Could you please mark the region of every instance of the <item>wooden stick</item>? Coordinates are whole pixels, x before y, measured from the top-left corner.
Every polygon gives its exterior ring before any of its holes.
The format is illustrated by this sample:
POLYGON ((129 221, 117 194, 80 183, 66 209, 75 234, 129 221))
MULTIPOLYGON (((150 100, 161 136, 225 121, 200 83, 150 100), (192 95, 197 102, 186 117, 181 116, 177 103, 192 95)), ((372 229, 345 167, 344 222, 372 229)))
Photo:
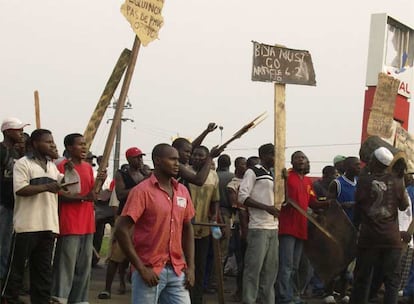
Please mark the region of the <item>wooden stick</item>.
MULTIPOLYGON (((121 122, 123 109, 124 109, 125 103, 135 66, 141 43, 139 39, 136 35, 135 38, 129 62, 119 97, 115 111, 111 126, 108 137, 106 142, 104 151, 102 159, 98 169, 98 175, 103 172, 105 172, 108 165, 108 162, 114 141, 116 133, 118 127, 121 122)), ((104 180, 97 178, 95 182, 94 189, 95 193, 99 192, 103 184, 104 180)))
POLYGON ((85 130, 84 135, 86 143, 87 149, 89 149, 95 136, 99 126, 106 111, 122 77, 130 61, 131 51, 127 49, 124 49, 119 58, 109 78, 98 102, 85 130))
POLYGON ((276 208, 280 209, 282 204, 285 199, 284 195, 285 193, 285 187, 284 178, 282 173, 285 166, 285 159, 286 137, 286 121, 285 98, 285 84, 280 84, 274 83, 274 90, 275 91, 274 98, 274 145, 275 149, 274 168, 274 203, 276 208))
POLYGON ((41 128, 40 115, 40 105, 39 94, 37 90, 35 91, 34 91, 35 109, 36 127, 37 129, 41 128))
POLYGON ((198 222, 195 222, 191 224, 197 226, 216 227, 224 227, 228 226, 227 224, 213 223, 198 222))
POLYGON ((323 233, 330 239, 336 243, 338 243, 334 236, 321 225, 317 221, 313 216, 309 214, 304 210, 294 201, 288 198, 287 197, 287 202, 293 207, 302 215, 305 217, 313 224, 323 233))
POLYGON ((255 127, 260 123, 267 117, 266 112, 263 113, 244 126, 239 130, 228 140, 217 149, 222 150, 220 149, 224 150, 227 146, 228 144, 235 140, 239 138, 246 133, 251 129, 255 127))
POLYGON ((224 286, 223 269, 221 253, 220 248, 220 240, 213 238, 212 238, 214 257, 215 270, 216 274, 218 291, 218 303, 220 304, 224 304, 224 286))

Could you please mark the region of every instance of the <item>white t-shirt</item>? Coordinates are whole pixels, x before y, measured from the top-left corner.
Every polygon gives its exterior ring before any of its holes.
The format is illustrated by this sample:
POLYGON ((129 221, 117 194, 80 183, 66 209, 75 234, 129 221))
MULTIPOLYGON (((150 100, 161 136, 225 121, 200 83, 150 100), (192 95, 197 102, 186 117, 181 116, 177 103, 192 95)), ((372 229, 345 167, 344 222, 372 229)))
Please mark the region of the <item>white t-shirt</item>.
MULTIPOLYGON (((250 197, 252 199, 267 206, 274 206, 274 183, 273 178, 270 173, 265 168, 260 165, 255 165, 258 169, 262 168, 267 174, 257 177, 254 171, 251 169, 246 170, 239 188, 238 201, 244 204, 246 199, 250 197)), ((278 229, 278 219, 266 211, 259 209, 250 207, 248 208, 249 214, 249 220, 248 229, 278 229)))
POLYGON ((13 181, 15 196, 14 219, 13 220, 15 233, 46 231, 51 231, 55 233, 59 233, 58 202, 58 195, 50 192, 42 192, 32 196, 22 196, 16 195, 16 192, 31 184, 44 184, 53 181, 61 182, 63 175, 58 170, 55 164, 51 161, 47 162, 46 172, 37 162, 35 159, 25 156, 18 160, 14 166, 13 177, 13 181))

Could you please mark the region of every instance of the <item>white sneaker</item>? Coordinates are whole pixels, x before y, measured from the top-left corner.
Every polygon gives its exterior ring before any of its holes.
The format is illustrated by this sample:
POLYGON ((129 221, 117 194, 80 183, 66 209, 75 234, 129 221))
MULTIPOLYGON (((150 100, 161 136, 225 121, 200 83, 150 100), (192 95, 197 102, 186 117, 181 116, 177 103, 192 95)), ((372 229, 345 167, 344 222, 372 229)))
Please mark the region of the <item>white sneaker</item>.
POLYGON ((403 290, 399 290, 401 291, 398 291, 398 295, 399 297, 403 297, 403 290))
POLYGON ((329 304, 334 304, 336 303, 335 298, 331 295, 327 296, 323 299, 323 301, 324 303, 329 304))
POLYGON ((341 302, 346 304, 349 303, 350 299, 349 296, 344 296, 341 300, 341 302))

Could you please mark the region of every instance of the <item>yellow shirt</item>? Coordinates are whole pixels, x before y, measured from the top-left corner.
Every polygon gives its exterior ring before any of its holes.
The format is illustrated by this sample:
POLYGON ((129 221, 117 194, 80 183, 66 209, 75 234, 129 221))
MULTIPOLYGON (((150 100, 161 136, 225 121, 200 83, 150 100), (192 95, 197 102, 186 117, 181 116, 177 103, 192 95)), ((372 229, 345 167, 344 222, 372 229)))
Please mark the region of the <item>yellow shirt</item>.
MULTIPOLYGON (((210 206, 211 202, 217 202, 220 200, 219 189, 218 185, 219 181, 218 176, 216 172, 211 169, 205 183, 201 186, 197 186, 193 184, 189 184, 190 192, 193 202, 196 214, 195 219, 196 223, 205 223, 209 222, 209 216, 210 206)), ((208 227, 194 225, 194 234, 195 238, 200 238, 208 236, 210 233, 210 228, 208 227)))

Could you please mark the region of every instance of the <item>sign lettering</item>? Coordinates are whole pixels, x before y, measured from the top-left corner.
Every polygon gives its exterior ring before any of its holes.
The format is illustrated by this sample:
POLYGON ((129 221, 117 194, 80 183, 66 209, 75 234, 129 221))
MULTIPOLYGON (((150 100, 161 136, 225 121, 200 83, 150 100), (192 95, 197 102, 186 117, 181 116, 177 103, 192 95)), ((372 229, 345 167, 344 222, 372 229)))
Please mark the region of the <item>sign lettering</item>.
POLYGON ((275 46, 272 46, 253 42, 253 58, 252 81, 272 82, 292 84, 311 85, 316 85, 315 74, 310 53, 304 50, 298 50, 275 46))
POLYGON ((163 18, 161 14, 164 2, 164 0, 126 0, 124 4, 121 7, 121 11, 131 25, 132 28, 141 41, 141 42, 145 47, 149 43, 158 38, 158 33, 163 24, 163 18))

